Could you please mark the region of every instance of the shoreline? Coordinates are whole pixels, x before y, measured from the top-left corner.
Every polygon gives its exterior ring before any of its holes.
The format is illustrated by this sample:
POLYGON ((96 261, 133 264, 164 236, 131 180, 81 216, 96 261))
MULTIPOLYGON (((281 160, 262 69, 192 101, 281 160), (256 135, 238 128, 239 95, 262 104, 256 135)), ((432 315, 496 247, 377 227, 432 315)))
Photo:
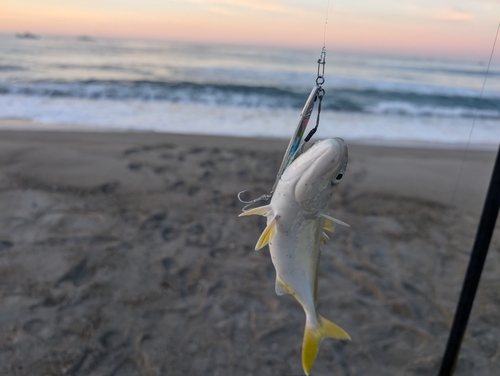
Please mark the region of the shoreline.
MULTIPOLYGON (((496 155, 495 151, 470 149, 466 151, 458 149, 390 146, 349 143, 349 163, 344 186, 348 185, 364 192, 414 197, 456 207, 460 210, 476 216, 480 214, 496 155)), ((12 148, 38 148, 42 154, 42 159, 46 152, 52 153, 52 148, 61 146, 60 155, 68 158, 68 168, 71 161, 79 165, 78 157, 86 158, 91 152, 111 158, 110 163, 119 165, 120 157, 116 154, 128 148, 139 148, 149 145, 175 144, 183 147, 226 148, 243 151, 271 153, 276 160, 281 160, 288 143, 286 139, 236 137, 230 136, 200 135, 134 131, 128 132, 92 132, 49 130, 0 130, 0 150, 7 152, 12 148)), ((120 180, 121 174, 117 174, 115 180, 120 180)), ((272 175, 276 173, 276 171, 266 171, 272 175)), ((258 196, 264 192, 252 194, 258 196)))
MULTIPOLYGON (((37 122, 27 118, 0 118, 0 131, 21 131, 60 132, 94 133, 115 134, 125 134, 129 133, 134 134, 158 134, 203 137, 226 137, 229 139, 239 139, 254 140, 259 142, 263 140, 272 140, 279 143, 284 141, 288 142, 289 138, 265 137, 255 137, 227 135, 191 133, 177 133, 135 129, 122 129, 106 128, 98 126, 78 124, 62 124, 37 122)), ((352 139, 344 138, 351 145, 361 145, 394 148, 431 149, 444 150, 471 151, 484 151, 489 152, 498 150, 498 143, 493 143, 489 144, 483 143, 433 142, 401 139, 359 138, 352 139)), ((313 137, 312 141, 319 138, 313 137)))

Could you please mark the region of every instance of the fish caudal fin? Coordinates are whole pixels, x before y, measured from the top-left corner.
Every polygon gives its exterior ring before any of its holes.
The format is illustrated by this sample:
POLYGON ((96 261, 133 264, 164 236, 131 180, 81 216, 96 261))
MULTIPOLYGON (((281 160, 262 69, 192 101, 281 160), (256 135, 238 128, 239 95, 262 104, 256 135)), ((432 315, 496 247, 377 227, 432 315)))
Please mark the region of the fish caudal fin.
POLYGON ((323 338, 330 337, 342 340, 351 340, 350 336, 340 327, 332 322, 318 315, 318 326, 315 328, 310 327, 307 320, 306 323, 302 351, 302 362, 304 371, 306 375, 309 375, 317 355, 319 348, 319 346, 323 338))

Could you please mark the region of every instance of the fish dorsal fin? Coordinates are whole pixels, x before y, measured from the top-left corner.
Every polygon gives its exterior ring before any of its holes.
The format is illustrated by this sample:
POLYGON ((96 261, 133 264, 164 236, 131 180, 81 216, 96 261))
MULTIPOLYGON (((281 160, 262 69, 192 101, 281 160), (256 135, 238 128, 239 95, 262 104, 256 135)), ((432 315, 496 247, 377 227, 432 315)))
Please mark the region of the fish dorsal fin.
POLYGON ((332 224, 335 223, 345 227, 350 227, 350 225, 327 214, 319 211, 318 216, 326 219, 324 229, 331 232, 332 232, 335 226, 332 224), (332 228, 332 230, 330 231, 329 228, 332 228), (328 225, 328 229, 327 227, 328 225))
POLYGON ((284 284, 278 276, 276 277, 275 290, 277 295, 280 296, 281 296, 290 292, 287 291, 289 291, 288 286, 284 284))
POLYGON ((326 231, 333 233, 335 229, 336 223, 331 220, 332 219, 327 218, 325 221, 324 228, 322 228, 326 231))
POLYGON ((277 216, 274 216, 274 217, 268 224, 261 235, 256 245, 255 250, 259 250, 268 244, 272 239, 276 233, 276 224, 277 216))
POLYGON ((266 216, 272 215, 273 211, 271 205, 267 205, 259 207, 258 207, 244 211, 240 214, 239 213, 239 217, 253 215, 260 215, 268 217, 266 216))
POLYGON ((328 235, 324 232, 323 231, 321 242, 323 245, 327 245, 326 244, 329 239, 328 235))
POLYGON ((318 290, 319 274, 319 261, 321 257, 321 250, 320 250, 316 267, 315 279, 314 290, 314 302, 315 308, 317 305, 318 290))

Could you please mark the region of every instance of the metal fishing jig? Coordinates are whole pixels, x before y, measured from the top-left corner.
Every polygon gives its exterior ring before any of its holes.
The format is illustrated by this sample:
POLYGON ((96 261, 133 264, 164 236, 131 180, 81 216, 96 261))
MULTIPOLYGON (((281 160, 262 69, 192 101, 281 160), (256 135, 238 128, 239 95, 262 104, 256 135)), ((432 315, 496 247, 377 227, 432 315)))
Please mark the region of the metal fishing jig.
POLYGON ((320 120, 321 106, 325 91, 322 87, 325 81, 324 75, 326 60, 326 48, 323 47, 319 58, 317 61, 317 75, 314 86, 309 95, 303 108, 297 125, 286 150, 281 164, 277 174, 275 182, 269 194, 264 194, 254 200, 246 201, 242 200, 240 196, 247 191, 242 191, 238 193, 238 200, 242 203, 246 204, 243 211, 256 202, 269 200, 272 196, 281 176, 286 168, 302 153, 303 147, 311 138, 314 135, 318 128, 320 120), (318 107, 316 123, 304 139, 303 137, 311 116, 316 101, 318 101, 318 107))

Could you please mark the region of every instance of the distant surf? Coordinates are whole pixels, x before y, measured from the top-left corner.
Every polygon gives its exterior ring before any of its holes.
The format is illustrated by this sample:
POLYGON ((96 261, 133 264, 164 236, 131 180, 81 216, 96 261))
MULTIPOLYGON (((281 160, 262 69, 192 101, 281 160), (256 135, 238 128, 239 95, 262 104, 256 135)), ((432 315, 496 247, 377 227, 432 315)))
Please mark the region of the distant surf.
MULTIPOLYGON (((189 133, 201 130, 205 133, 239 135, 288 137, 300 112, 314 82, 317 52, 279 48, 184 44, 169 42, 66 37, 44 37, 38 40, 19 39, 12 35, 0 35, 0 50, 4 58, 0 65, 0 117, 27 117, 48 124, 77 124, 103 127, 189 133), (188 118, 190 124, 180 130, 178 124, 188 118), (196 112, 201 118, 192 118, 196 112)), ((472 141, 482 143, 500 140, 500 68, 494 65, 489 72, 486 89, 480 99, 479 90, 485 75, 484 63, 356 55, 332 52, 327 55, 325 94, 322 115, 334 123, 326 126, 329 133, 351 134, 354 138, 370 138, 375 134, 377 139, 411 141, 431 139, 436 142, 465 142, 474 116, 478 119, 472 141), (436 128, 448 130, 436 133, 436 128)))

